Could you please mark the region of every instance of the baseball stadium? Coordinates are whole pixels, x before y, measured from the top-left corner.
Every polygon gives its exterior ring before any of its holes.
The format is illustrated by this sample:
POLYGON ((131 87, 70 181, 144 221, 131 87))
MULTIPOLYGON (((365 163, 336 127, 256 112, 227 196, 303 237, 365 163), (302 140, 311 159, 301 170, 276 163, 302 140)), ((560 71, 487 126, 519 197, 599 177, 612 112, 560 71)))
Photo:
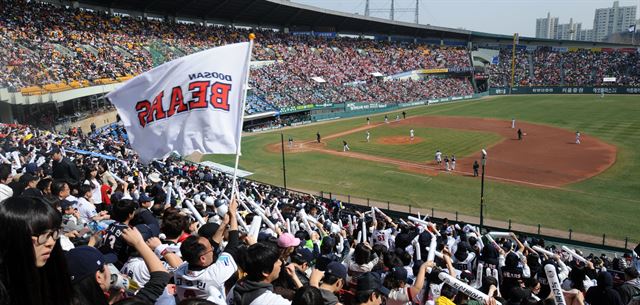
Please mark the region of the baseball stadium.
MULTIPOLYGON (((506 247, 510 238, 491 239, 490 232, 514 232, 528 256, 536 244, 566 259, 574 269, 603 262, 606 253, 631 267, 638 262, 640 183, 640 48, 633 43, 533 38, 419 24, 330 10, 283 0, 129 0, 30 1, 0 0, 0 144, 0 199, 0 224, 9 226, 10 205, 25 198, 57 208, 63 214, 61 229, 49 228, 85 254, 66 249, 63 256, 81 263, 94 252, 122 254, 110 239, 123 236, 122 245, 139 251, 153 276, 153 268, 144 255, 147 245, 165 262, 166 248, 150 245, 149 239, 168 244, 173 216, 192 224, 178 233, 202 238, 201 230, 213 222, 220 235, 236 215, 226 210, 236 210, 246 223, 234 227, 243 236, 265 237, 302 243, 295 251, 314 251, 313 236, 328 237, 334 226, 358 249, 361 238, 379 232, 381 222, 392 228, 396 245, 407 230, 431 233, 477 234, 486 247, 506 247), (241 155, 202 150, 183 155, 179 151, 142 162, 141 140, 147 152, 162 151, 168 141, 200 142, 216 130, 197 130, 193 113, 170 116, 192 108, 198 92, 189 84, 189 91, 127 100, 139 113, 126 114, 116 95, 153 71, 164 71, 163 78, 177 72, 167 66, 214 48, 247 42, 252 34, 246 91, 233 107, 241 112, 241 155), (130 200, 138 208, 149 208, 160 222, 157 233, 148 222, 149 234, 132 223, 137 217, 118 219, 130 200), (90 207, 86 224, 66 230, 74 208, 85 219, 81 201, 85 196, 90 207), (139 118, 142 129, 156 128, 146 140, 132 129, 139 118), (77 202, 60 195, 66 183, 77 202), (181 130, 180 120, 192 120, 192 130, 181 130), (145 100, 148 109, 141 115, 138 100, 145 100), (124 224, 112 235, 113 220, 124 224), (142 244, 135 241, 134 226, 141 234, 142 244), (309 244, 294 230, 299 225, 309 244), (567 245, 578 252, 559 249, 567 245)), ((232 304, 225 289, 217 300, 207 289, 181 288, 190 274, 168 269, 177 288, 175 305, 185 298, 203 298, 215 304, 232 304)), ((8 274, 13 266, 0 269, 0 304, 45 304, 15 296, 8 274)), ((232 79, 199 62, 202 68, 188 78, 232 79)), ((479 279, 459 287, 443 280, 471 297, 482 286, 479 279)), ((619 286, 625 281, 626 268, 607 266, 619 286)), ((187 237, 179 248, 185 264, 191 265, 187 237)), ((410 266, 433 253, 418 247, 410 266)), ((37 263, 39 250, 41 232, 31 232, 37 263)), ((0 266, 16 256, 7 250, 0 250, 0 266)), ((18 237, 0 232, 0 243, 13 243, 18 237)), ((354 275, 352 291, 357 299, 361 280, 354 275)), ((229 245, 234 225, 228 226, 223 244, 229 245)), ((210 98, 214 101, 222 91, 211 86, 210 98)), ((229 250, 242 270, 252 260, 241 261, 229 250)), ((578 304, 624 304, 583 300, 578 304)), ((484 291, 480 298, 490 304, 491 295, 484 291)), ((342 304, 366 304, 345 300, 336 292, 342 304)), ((144 305, 160 302, 157 297, 146 299, 144 305)), ((235 84, 223 90, 240 93, 235 84)), ((438 251, 448 252, 446 238, 438 251)), ((501 295, 504 305, 513 291, 501 295)), ((289 300, 308 285, 300 285, 289 300)), ((103 304, 85 297, 86 304, 103 304)), ((73 287, 76 270, 70 266, 73 287)), ((218 263, 226 252, 218 251, 218 263)), ((286 304, 263 300, 264 304, 286 304)), ((254 245, 247 239, 250 254, 254 245)))

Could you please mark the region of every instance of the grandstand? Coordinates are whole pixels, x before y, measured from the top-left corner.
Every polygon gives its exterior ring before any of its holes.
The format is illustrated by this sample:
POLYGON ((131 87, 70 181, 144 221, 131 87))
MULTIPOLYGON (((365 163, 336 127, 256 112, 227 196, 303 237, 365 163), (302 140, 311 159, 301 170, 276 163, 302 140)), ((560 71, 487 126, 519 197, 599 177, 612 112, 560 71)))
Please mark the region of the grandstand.
MULTIPOLYGON (((78 2, 69 6, 43 2, 28 2, 20 0, 4 0, 0 39, 4 45, 0 73, 0 98, 4 121, 33 122, 33 118, 53 107, 58 117, 73 117, 74 113, 86 111, 80 104, 93 103, 92 109, 106 105, 101 97, 120 83, 169 60, 209 48, 246 39, 249 30, 258 33, 251 78, 252 94, 246 112, 256 118, 273 117, 294 107, 310 110, 311 105, 340 104, 350 102, 383 103, 407 103, 483 92, 489 88, 507 88, 511 82, 511 37, 429 26, 415 25, 328 11, 292 3, 285 5, 275 1, 258 1, 244 10, 241 2, 231 4, 221 1, 199 1, 181 9, 171 18, 157 18, 159 12, 176 9, 168 3, 155 3, 150 7, 133 5, 125 2, 108 3, 109 11, 101 1, 78 2), (228 21, 217 17, 221 9, 234 16, 233 23, 242 27, 228 25, 228 21), (406 73, 413 73, 412 81, 396 82, 396 78, 407 80, 406 73), (485 74, 487 79, 476 79, 477 74, 485 74), (197 6, 202 6, 202 10, 192 11, 197 6), (285 25, 278 20, 289 20, 285 25), (62 107, 66 103, 76 106, 62 107)), ((556 41, 522 38, 516 49, 514 86, 638 86, 640 71, 637 51, 624 45, 556 41), (602 83, 603 77, 616 77, 616 82, 602 83)), ((49 129, 57 119, 36 123, 49 129)))

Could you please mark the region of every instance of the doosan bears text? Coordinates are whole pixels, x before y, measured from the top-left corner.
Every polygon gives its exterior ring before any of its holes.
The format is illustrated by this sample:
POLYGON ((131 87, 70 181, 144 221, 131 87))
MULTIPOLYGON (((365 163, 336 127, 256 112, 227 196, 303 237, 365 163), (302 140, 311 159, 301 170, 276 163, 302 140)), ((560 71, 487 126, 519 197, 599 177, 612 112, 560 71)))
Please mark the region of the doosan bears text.
POLYGON ((147 100, 137 102, 135 108, 138 114, 139 125, 144 128, 147 124, 170 117, 176 114, 188 111, 207 108, 210 104, 214 109, 229 111, 229 104, 228 100, 232 85, 224 83, 207 81, 194 81, 188 84, 188 93, 191 93, 191 100, 185 101, 181 86, 176 86, 171 89, 170 104, 167 110, 163 108, 164 90, 157 94, 152 103, 147 100))

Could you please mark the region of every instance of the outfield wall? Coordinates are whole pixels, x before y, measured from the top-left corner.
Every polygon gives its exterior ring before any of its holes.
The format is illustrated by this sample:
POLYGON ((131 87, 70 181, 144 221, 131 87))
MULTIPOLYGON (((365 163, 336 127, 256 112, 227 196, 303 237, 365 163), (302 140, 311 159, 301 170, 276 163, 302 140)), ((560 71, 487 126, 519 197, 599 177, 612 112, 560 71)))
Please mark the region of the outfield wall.
POLYGON ((492 95, 524 94, 600 94, 604 92, 606 94, 640 94, 640 87, 591 87, 569 86, 540 86, 538 87, 516 87, 512 88, 510 93, 508 87, 500 88, 489 88, 489 94, 492 95))
POLYGON ((482 94, 476 94, 461 96, 431 99, 406 103, 388 104, 390 103, 355 103, 333 104, 329 107, 319 108, 321 107, 311 107, 310 110, 318 110, 311 112, 312 121, 321 121, 367 115, 398 110, 405 108, 412 107, 458 101, 474 99, 488 95, 485 93, 482 94))

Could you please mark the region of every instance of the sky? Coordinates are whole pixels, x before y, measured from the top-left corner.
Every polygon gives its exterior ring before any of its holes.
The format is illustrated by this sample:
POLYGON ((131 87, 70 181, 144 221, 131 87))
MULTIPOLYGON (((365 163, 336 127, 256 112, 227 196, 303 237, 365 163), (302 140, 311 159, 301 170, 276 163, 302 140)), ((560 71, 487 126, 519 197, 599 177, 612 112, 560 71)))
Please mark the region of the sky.
MULTIPOLYGON (((573 18, 574 23, 582 22, 582 29, 592 29, 595 9, 613 7, 613 0, 420 0, 420 23, 453 28, 462 28, 476 31, 510 35, 516 32, 523 36, 535 37, 535 19, 545 17, 549 11, 552 17, 559 17, 559 24, 569 23, 569 19, 573 18)), ((363 14, 366 0, 291 0, 295 2, 345 12, 363 14)), ((372 16, 388 18, 391 0, 370 0, 370 9, 386 9, 386 12, 371 12, 372 16)), ((414 22, 415 18, 415 12, 397 12, 395 20, 414 22)), ((395 8, 415 9, 415 0, 395 0, 395 8)), ((640 0, 619 0, 619 6, 639 6, 640 0)))

